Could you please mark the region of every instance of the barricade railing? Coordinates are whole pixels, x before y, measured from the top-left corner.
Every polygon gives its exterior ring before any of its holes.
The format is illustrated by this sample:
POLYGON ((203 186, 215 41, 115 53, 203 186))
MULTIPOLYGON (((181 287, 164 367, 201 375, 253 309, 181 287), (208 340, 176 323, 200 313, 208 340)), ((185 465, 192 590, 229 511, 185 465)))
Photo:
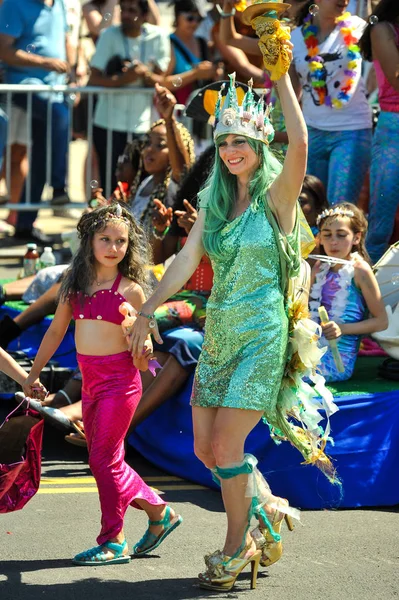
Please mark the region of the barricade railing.
MULTIPOLYGON (((48 94, 46 133, 46 189, 51 185, 53 141, 52 136, 52 103, 56 95, 63 94, 69 108, 68 147, 68 153, 66 157, 67 171, 66 189, 69 190, 69 175, 68 171, 70 147, 73 137, 73 109, 77 95, 87 96, 87 134, 85 138, 87 142, 87 162, 85 178, 85 194, 87 201, 90 197, 92 177, 94 102, 95 98, 105 94, 109 100, 107 108, 108 122, 112 121, 114 99, 116 95, 128 95, 126 117, 126 126, 127 142, 131 141, 133 136, 132 126, 136 119, 132 118, 135 110, 134 103, 134 98, 137 93, 148 95, 149 106, 153 107, 154 88, 131 88, 75 87, 63 85, 54 86, 40 85, 20 85, 2 84, 0 88, 0 106, 6 114, 8 119, 8 126, 7 139, 4 159, 6 164, 5 175, 8 197, 11 186, 11 157, 10 122, 12 116, 13 96, 26 94, 26 139, 28 166, 28 172, 26 180, 26 204, 12 203, 2 204, 1 208, 23 211, 47 208, 54 208, 49 201, 42 201, 38 203, 31 203, 32 181, 32 118, 33 110, 32 99, 34 94, 48 94)), ((107 127, 106 169, 107 173, 107 180, 103 194, 108 198, 111 193, 111 172, 117 166, 112 164, 112 129, 107 127)), ((192 128, 192 120, 184 115, 184 105, 175 105, 180 119, 191 132, 192 128)), ((63 206, 63 208, 83 208, 84 204, 80 202, 72 202, 63 206)))

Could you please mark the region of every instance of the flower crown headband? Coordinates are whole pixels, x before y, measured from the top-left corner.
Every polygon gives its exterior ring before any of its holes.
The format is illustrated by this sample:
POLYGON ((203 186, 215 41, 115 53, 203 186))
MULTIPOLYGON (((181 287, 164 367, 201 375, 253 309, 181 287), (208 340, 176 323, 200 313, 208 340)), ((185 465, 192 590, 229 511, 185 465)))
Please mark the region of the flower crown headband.
POLYGON ((354 212, 352 210, 339 207, 335 207, 335 208, 326 209, 321 213, 318 216, 316 220, 316 225, 319 226, 320 222, 324 219, 328 217, 337 216, 353 217, 354 216, 354 212))

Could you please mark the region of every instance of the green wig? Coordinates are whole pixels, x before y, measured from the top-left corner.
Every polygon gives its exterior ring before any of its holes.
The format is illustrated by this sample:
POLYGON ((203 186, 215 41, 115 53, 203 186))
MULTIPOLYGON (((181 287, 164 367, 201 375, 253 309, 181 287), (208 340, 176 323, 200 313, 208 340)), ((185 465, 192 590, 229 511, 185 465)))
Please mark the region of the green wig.
MULTIPOLYGON (((206 184, 208 191, 208 198, 203 241, 204 247, 208 255, 221 257, 220 233, 224 226, 230 221, 237 195, 237 179, 230 172, 219 156, 218 150, 220 143, 226 139, 227 135, 222 135, 216 139, 216 151, 214 165, 206 184)), ((260 161, 249 185, 249 192, 251 199, 251 205, 255 207, 263 203, 268 189, 272 183, 282 170, 282 165, 266 144, 258 140, 246 138, 250 146, 259 157, 260 161)))

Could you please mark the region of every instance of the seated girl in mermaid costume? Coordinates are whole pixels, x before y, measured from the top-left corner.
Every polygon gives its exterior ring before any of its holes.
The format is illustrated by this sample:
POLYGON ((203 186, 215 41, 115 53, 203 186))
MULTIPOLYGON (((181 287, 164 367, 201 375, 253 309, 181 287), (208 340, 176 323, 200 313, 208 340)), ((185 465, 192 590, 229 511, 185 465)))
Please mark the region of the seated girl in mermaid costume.
POLYGON ((323 211, 317 221, 320 231, 320 249, 326 256, 326 262, 319 260, 312 269, 312 285, 310 293, 310 307, 312 319, 320 323, 318 308, 324 306, 329 316, 329 322, 320 324, 323 330, 322 342, 328 348, 321 361, 318 368, 327 382, 347 380, 352 376, 362 335, 384 330, 388 325, 386 312, 378 285, 369 263, 369 259, 365 246, 365 239, 367 228, 367 221, 362 211, 353 204, 345 202, 323 211), (335 363, 331 348, 327 345, 330 340, 337 340, 337 344, 345 371, 340 372, 335 363))

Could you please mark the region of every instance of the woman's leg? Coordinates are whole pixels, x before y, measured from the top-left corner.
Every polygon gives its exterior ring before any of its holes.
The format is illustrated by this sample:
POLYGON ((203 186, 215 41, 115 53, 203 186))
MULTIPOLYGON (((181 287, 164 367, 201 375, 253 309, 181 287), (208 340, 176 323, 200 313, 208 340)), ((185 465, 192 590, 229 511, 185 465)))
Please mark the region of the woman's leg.
POLYGON ((367 249, 373 262, 377 261, 387 250, 394 226, 396 213, 399 203, 399 114, 381 112, 373 139, 370 190, 370 202, 368 219, 369 225, 367 240, 367 249))
POLYGON ((243 545, 252 545, 252 539, 249 532, 249 521, 252 498, 248 496, 246 492, 248 483, 248 471, 241 474, 229 476, 228 471, 233 467, 244 463, 244 445, 248 435, 261 419, 263 412, 229 408, 218 408, 212 434, 212 447, 217 466, 216 471, 220 478, 223 500, 227 516, 228 528, 224 548, 224 553, 229 556, 233 556, 239 551, 243 549, 243 545))
POLYGON ((343 202, 350 202, 357 204, 358 198, 364 182, 366 174, 370 165, 371 155, 372 133, 371 129, 350 131, 331 132, 332 140, 332 148, 329 167, 329 178, 327 192, 328 200, 331 205, 343 202))
POLYGON ((192 408, 193 427, 194 439, 194 452, 198 459, 209 469, 214 469, 216 465, 216 461, 212 447, 212 437, 214 425, 218 410, 217 408, 209 408, 194 406, 192 408))

